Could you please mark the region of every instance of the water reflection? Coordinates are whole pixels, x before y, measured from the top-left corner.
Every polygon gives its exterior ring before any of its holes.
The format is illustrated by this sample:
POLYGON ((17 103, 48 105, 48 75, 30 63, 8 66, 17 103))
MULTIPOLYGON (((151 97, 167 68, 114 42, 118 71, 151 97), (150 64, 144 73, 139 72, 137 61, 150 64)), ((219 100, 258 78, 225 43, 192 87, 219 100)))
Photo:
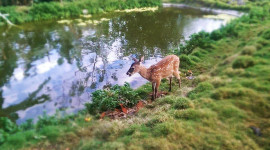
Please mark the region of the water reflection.
POLYGON ((145 55, 146 60, 144 65, 148 66, 159 61, 161 57, 165 55, 171 47, 177 46, 181 41, 193 33, 203 30, 210 31, 218 28, 225 23, 223 20, 218 20, 203 18, 206 13, 195 9, 186 9, 164 8, 154 12, 132 13, 122 13, 108 14, 100 16, 94 16, 93 20, 104 17, 111 19, 98 25, 88 25, 84 27, 79 26, 74 22, 70 24, 58 24, 55 22, 46 22, 26 24, 21 28, 0 29, 0 116, 8 116, 19 123, 30 118, 35 118, 40 115, 45 111, 49 114, 54 114, 56 109, 66 109, 67 112, 73 112, 83 108, 83 104, 91 99, 91 93, 96 90, 112 85, 117 84, 123 85, 127 81, 135 88, 147 82, 137 74, 132 77, 127 77, 125 73, 132 62, 128 56, 132 54, 141 55, 145 55))

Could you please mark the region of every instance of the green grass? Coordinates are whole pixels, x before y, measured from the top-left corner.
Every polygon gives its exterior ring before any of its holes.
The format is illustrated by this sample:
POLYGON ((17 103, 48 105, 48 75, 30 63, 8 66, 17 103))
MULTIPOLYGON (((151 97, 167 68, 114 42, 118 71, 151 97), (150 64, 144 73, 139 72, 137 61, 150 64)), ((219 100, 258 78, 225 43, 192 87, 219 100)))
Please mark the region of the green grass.
MULTIPOLYGON (((110 12, 118 9, 122 10, 127 9, 143 7, 148 7, 159 6, 162 2, 159 0, 78 0, 73 2, 65 2, 61 3, 57 2, 41 3, 35 4, 32 6, 16 6, 0 7, 0 13, 5 14, 9 14, 8 18, 11 22, 15 24, 19 24, 27 22, 36 21, 46 20, 59 19, 74 17, 78 17, 82 14, 82 10, 87 10, 89 14, 94 14, 106 12, 110 12)), ((7 23, 0 17, 0 26, 7 23)))
MULTIPOLYGON (((269 5, 263 6, 266 8, 256 8, 260 1, 254 3, 249 15, 244 16, 224 27, 209 34, 201 33, 207 40, 193 36, 195 38, 192 43, 203 43, 195 46, 187 46, 189 53, 180 55, 181 63, 182 89, 178 88, 176 82, 173 82, 173 88, 169 95, 158 99, 140 110, 136 115, 127 117, 126 119, 112 120, 106 118, 102 120, 93 119, 89 122, 85 122, 84 118, 90 116, 86 111, 78 114, 62 118, 45 116, 40 119, 36 125, 25 124, 23 128, 14 126, 8 121, 4 122, 10 128, 5 128, 6 132, 1 131, 0 133, 9 133, 4 135, 5 141, 0 147, 0 149, 15 149, 19 148, 30 149, 106 149, 200 149, 270 149, 270 72, 269 68, 270 64, 270 49, 269 34, 270 24, 269 5), (193 80, 186 80, 184 74, 188 69, 192 70, 196 78, 193 80), (260 128, 262 136, 256 136, 250 126, 254 126, 260 128)), ((150 99, 151 84, 146 84, 136 90, 139 95, 146 100, 150 99)), ((163 81, 160 88, 162 91, 168 90, 168 81, 163 81)))

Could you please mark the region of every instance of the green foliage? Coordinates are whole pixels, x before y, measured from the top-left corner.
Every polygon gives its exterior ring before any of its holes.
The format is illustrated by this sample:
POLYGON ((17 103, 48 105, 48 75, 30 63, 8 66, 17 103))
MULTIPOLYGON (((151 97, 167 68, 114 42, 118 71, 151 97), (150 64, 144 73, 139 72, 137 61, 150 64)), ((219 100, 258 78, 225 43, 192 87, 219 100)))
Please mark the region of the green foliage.
POLYGON ((16 149, 17 149, 23 146, 23 145, 26 141, 26 139, 23 133, 22 132, 18 132, 18 133, 11 135, 8 136, 6 141, 3 146, 3 147, 8 146, 6 147, 11 146, 12 146, 16 149))
POLYGON ((140 98, 137 92, 132 89, 128 83, 125 83, 124 86, 122 86, 116 85, 108 89, 100 90, 98 90, 92 93, 92 103, 86 103, 85 105, 87 109, 90 114, 96 114, 96 113, 105 111, 109 110, 113 110, 116 108, 120 108, 120 105, 118 104, 122 104, 126 107, 131 107, 135 105, 136 105, 140 98))
POLYGON ((13 133, 17 131, 18 129, 17 125, 11 121, 11 120, 6 117, 0 117, 0 129, 1 129, 5 132, 9 133, 13 133))
POLYGON ((47 139, 52 142, 55 142, 56 140, 60 135, 61 129, 59 127, 55 126, 45 126, 41 129, 40 129, 39 133, 44 136, 46 136, 47 139))
POLYGON ((255 65, 255 62, 253 58, 249 56, 240 56, 233 62, 232 67, 235 68, 246 68, 251 67, 255 65))
POLYGON ((25 130, 29 130, 34 128, 33 119, 28 119, 30 120, 27 120, 19 126, 19 128, 25 131, 25 130))
POLYGON ((209 33, 205 32, 202 31, 202 32, 197 33, 193 34, 189 37, 190 39, 186 41, 184 45, 182 44, 180 44, 180 54, 187 54, 187 55, 192 53, 194 49, 198 47, 203 48, 207 48, 211 47, 211 41, 209 37, 209 33))
POLYGON ((188 69, 195 65, 197 63, 195 62, 187 55, 183 54, 184 55, 180 55, 180 68, 184 69, 188 69))
POLYGON ((45 113, 41 116, 39 116, 38 122, 36 124, 37 129, 40 129, 47 126, 53 125, 57 125, 59 123, 59 119, 55 117, 57 116, 53 115, 55 116, 49 116, 44 112, 45 113))
MULTIPOLYGON (((138 7, 144 7, 161 6, 161 0, 126 0, 128 1, 122 0, 81 0, 70 2, 58 3, 60 2, 47 2, 50 0, 41 0, 45 3, 35 3, 33 6, 25 7, 22 12, 19 7, 13 6, 4 7, 0 7, 0 12, 6 14, 4 13, 9 13, 9 20, 16 24, 20 24, 25 22, 45 20, 54 19, 66 18, 71 17, 77 17, 81 14, 83 9, 87 9, 90 14, 94 14, 101 13, 105 11, 112 11, 118 9, 123 10, 121 9, 126 9, 138 7)), ((5 21, 1 17, 0 19, 0 23, 5 21)))

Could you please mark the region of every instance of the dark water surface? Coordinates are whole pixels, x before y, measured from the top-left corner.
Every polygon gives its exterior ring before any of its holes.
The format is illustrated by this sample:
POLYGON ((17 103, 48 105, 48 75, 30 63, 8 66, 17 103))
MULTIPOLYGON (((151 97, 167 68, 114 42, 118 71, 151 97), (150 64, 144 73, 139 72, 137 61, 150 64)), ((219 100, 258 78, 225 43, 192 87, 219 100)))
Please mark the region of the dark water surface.
POLYGON ((129 82, 133 88, 139 87, 147 81, 138 75, 139 74, 129 77, 125 74, 132 62, 129 56, 132 54, 137 56, 141 55, 145 55, 145 65, 149 66, 155 63, 168 52, 169 49, 178 45, 182 40, 187 38, 193 33, 204 30, 209 32, 220 27, 226 21, 206 18, 202 17, 210 13, 199 10, 184 8, 160 8, 158 11, 150 12, 117 13, 94 16, 87 20, 99 20, 104 17, 110 20, 97 24, 88 24, 85 26, 79 26, 75 19, 71 24, 61 24, 54 21, 24 24, 19 28, 0 28, 0 116, 8 116, 19 123, 31 118, 35 119, 45 111, 49 114, 54 114, 57 109, 64 109, 68 113, 76 111, 83 108, 83 104, 90 101, 92 92, 105 86, 117 84, 123 85, 125 82, 129 82))

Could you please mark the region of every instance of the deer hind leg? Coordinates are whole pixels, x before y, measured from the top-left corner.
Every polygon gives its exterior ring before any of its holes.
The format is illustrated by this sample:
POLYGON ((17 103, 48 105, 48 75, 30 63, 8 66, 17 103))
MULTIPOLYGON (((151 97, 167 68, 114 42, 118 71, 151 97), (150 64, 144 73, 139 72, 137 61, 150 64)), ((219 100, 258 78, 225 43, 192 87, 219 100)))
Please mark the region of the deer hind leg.
POLYGON ((181 88, 181 81, 179 73, 179 71, 177 71, 173 73, 174 75, 177 79, 179 84, 179 88, 181 88))
POLYGON ((159 80, 156 82, 155 91, 155 100, 157 97, 158 89, 160 85, 161 80, 159 80))

